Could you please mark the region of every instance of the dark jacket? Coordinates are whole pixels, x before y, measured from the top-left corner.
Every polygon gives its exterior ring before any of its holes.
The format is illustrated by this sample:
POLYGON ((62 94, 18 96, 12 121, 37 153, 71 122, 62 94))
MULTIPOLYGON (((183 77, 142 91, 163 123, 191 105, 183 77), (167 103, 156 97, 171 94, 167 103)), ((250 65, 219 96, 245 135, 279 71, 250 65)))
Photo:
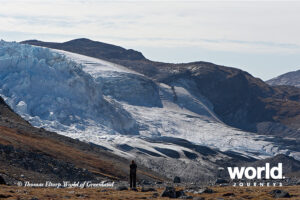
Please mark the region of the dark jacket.
POLYGON ((137 165, 134 163, 130 165, 130 174, 136 174, 137 165))

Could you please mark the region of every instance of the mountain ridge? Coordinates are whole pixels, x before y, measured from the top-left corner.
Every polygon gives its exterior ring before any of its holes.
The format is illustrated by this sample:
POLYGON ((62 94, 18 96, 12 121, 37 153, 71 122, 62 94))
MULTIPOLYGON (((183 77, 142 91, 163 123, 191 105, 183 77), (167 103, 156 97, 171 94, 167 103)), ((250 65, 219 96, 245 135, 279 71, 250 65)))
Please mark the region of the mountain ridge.
POLYGON ((101 42, 96 42, 86 38, 79 38, 62 43, 48 42, 44 42, 37 40, 29 40, 21 42, 22 43, 26 43, 39 46, 43 43, 44 46, 49 48, 60 49, 76 53, 76 52, 81 51, 83 55, 93 55, 93 57, 104 58, 110 57, 116 59, 123 59, 142 60, 146 60, 146 58, 139 52, 132 49, 126 49, 119 46, 114 45, 101 42), (74 46, 80 46, 80 49, 73 49, 74 46))
POLYGON ((265 134, 272 134, 286 136, 294 136, 299 135, 300 122, 300 90, 287 87, 274 87, 270 86, 261 80, 252 76, 248 73, 239 69, 217 65, 207 62, 195 62, 180 64, 176 64, 157 62, 149 60, 143 57, 139 57, 140 59, 133 57, 128 58, 112 56, 108 54, 95 55, 87 52, 80 48, 87 48, 90 46, 97 46, 98 42, 82 39, 68 41, 70 45, 64 43, 54 43, 58 46, 52 46, 47 43, 39 41, 32 42, 30 41, 23 41, 22 43, 64 50, 68 49, 69 51, 93 57, 102 59, 122 65, 139 73, 143 74, 152 79, 172 86, 181 85, 195 95, 204 95, 213 105, 214 112, 227 124, 243 130, 265 134), (80 41, 80 45, 74 43, 74 41, 80 41))
POLYGON ((271 79, 265 82, 273 86, 278 85, 287 85, 294 86, 300 88, 300 70, 298 70, 294 71, 288 72, 271 79))

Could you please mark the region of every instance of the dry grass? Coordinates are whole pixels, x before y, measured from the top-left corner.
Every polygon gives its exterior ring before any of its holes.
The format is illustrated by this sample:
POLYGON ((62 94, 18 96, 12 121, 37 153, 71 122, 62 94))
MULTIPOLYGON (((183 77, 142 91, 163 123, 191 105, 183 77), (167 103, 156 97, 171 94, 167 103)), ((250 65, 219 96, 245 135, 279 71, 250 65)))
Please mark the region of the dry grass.
MULTIPOLYGON (((85 189, 75 188, 62 189, 46 188, 30 188, 11 186, 3 186, 0 190, 0 195, 8 197, 4 199, 30 199, 34 197, 42 200, 59 199, 95 199, 93 200, 102 199, 121 200, 125 199, 129 200, 144 199, 152 199, 154 193, 162 194, 161 193, 163 189, 159 188, 157 192, 146 192, 124 191, 117 191, 113 189, 99 188, 90 189, 86 188, 85 189)), ((212 189, 217 192, 210 194, 206 194, 196 195, 190 194, 188 195, 203 197, 207 200, 211 199, 212 200, 217 198, 230 199, 236 200, 237 199, 244 199, 263 200, 274 199, 268 193, 277 188, 271 187, 213 187, 212 189), (222 196, 227 193, 233 193, 236 195, 230 197, 222 196)), ((282 187, 278 188, 289 192, 293 197, 289 199, 300 200, 300 186, 289 186, 287 187, 282 187)), ((158 197, 153 199, 169 199, 167 198, 162 198, 158 197)))

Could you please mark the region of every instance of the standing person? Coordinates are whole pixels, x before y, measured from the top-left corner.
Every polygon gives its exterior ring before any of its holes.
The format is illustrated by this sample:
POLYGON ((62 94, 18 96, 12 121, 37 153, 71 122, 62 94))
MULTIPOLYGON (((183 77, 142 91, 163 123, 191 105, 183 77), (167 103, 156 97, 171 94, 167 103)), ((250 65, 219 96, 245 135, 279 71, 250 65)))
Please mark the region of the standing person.
POLYGON ((136 188, 136 172, 137 166, 134 161, 133 159, 130 166, 130 188, 133 189, 131 188, 136 188))

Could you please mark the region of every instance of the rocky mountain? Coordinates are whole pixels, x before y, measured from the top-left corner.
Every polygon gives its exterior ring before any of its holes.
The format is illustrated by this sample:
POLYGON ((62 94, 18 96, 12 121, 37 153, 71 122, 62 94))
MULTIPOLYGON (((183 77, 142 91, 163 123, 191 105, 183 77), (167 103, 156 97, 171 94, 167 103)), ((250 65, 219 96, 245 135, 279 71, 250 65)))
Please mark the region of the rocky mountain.
MULTIPOLYGON (((251 162, 280 154, 284 154, 299 160, 300 156, 298 140, 273 136, 260 135, 234 128, 224 124, 224 119, 215 112, 215 104, 208 98, 215 99, 199 89, 195 77, 205 78, 212 71, 221 78, 229 75, 234 69, 212 65, 212 68, 202 67, 176 69, 172 67, 166 68, 158 76, 147 75, 117 63, 65 51, 7 42, 2 41, 0 47, 0 94, 12 109, 34 126, 66 136, 87 143, 100 149, 120 161, 120 168, 111 168, 112 171, 126 172, 128 167, 123 164, 134 158, 140 166, 144 166, 146 177, 159 175, 171 179, 178 175, 185 181, 208 181, 216 178, 217 168, 224 166, 228 166, 242 162, 251 162), (199 74, 192 75, 202 69, 199 74)), ((105 161, 113 164, 118 163, 109 158, 105 161)), ((72 162, 76 163, 82 160, 77 157, 72 162)), ((252 79, 250 75, 238 70, 242 74, 247 74, 247 78, 252 79)), ((145 59, 136 62, 149 62, 145 59)), ((297 90, 289 92, 294 94, 297 90)), ((282 94, 278 92, 277 95, 288 95, 282 94)), ((263 81, 258 84, 264 85, 263 81)), ((290 137, 295 133, 291 132, 290 137)))
MULTIPOLYGON (((262 156, 275 154, 270 148, 273 142, 258 142, 248 133, 239 132, 214 122, 219 121, 210 109, 182 88, 162 85, 140 74, 118 65, 101 60, 76 54, 16 43, 10 43, 2 41, 0 45, 0 94, 12 109, 34 126, 56 132, 62 135, 94 145, 109 155, 116 155, 116 159, 125 160, 119 165, 122 169, 110 168, 112 175, 115 170, 117 174, 127 171, 128 166, 124 166, 124 162, 134 159, 138 164, 169 178, 180 175, 187 181, 214 178, 215 169, 219 166, 217 160, 221 159, 225 162, 229 162, 236 157, 254 161, 257 155, 243 151, 242 156, 237 152, 228 154, 226 149, 244 150, 239 145, 226 143, 238 134, 241 141, 246 141, 249 150, 262 152, 262 156), (205 133, 211 132, 218 127, 222 131, 213 134, 209 137, 205 137, 205 133), (198 126, 204 126, 206 130, 201 136, 198 132, 198 126), (223 134, 224 138, 218 138, 218 142, 214 142, 214 134, 223 134), (174 90, 176 90, 176 102, 174 102, 174 90), (223 147, 224 152, 214 149, 223 147), (187 127, 190 127, 190 134, 186 133, 187 127), (209 148, 203 145, 213 144, 209 148), (197 144, 190 143, 194 139, 197 144), (186 168, 190 170, 181 171, 186 168), (196 176, 195 171, 199 171, 196 176)), ((13 162, 19 162, 21 157, 28 157, 26 152, 19 156, 14 154, 15 148, 7 153, 13 162)), ((53 146, 55 150, 63 148, 65 141, 60 145, 46 141, 44 152, 50 151, 49 147, 53 146)), ((81 161, 80 157, 88 157, 76 151, 71 163, 81 161)), ((22 146, 35 145, 35 140, 20 138, 24 141, 29 141, 22 146)), ((54 139, 60 138, 57 134, 53 134, 54 139)), ((65 153, 75 151, 67 148, 65 153)), ((54 150, 55 155, 63 154, 54 150)), ((110 156, 109 164, 114 157, 110 156)), ((104 152, 101 158, 106 158, 104 152)), ((33 159, 29 159, 24 162, 29 162, 33 159)), ((87 158, 88 161, 95 158, 87 158)), ((53 162, 53 166, 59 165, 53 162)), ((23 131, 27 129, 20 127, 23 131)), ((69 159, 63 157, 64 161, 69 159)), ((13 141, 15 136, 11 136, 13 141)), ((43 169, 47 166, 41 166, 43 169)))
POLYGON ((299 88, 300 86, 300 70, 296 71, 294 71, 286 73, 274 78, 267 81, 267 83, 274 86, 277 85, 285 85, 294 86, 299 88))
POLYGON ((145 58, 141 53, 131 49, 125 49, 121 47, 115 45, 99 42, 94 41, 84 38, 80 38, 82 39, 77 39, 62 43, 43 42, 36 40, 29 40, 22 43, 26 43, 38 46, 44 46, 49 48, 65 50, 66 51, 74 52, 79 53, 83 55, 87 55, 93 57, 104 59, 108 58, 112 59, 125 60, 145 60, 145 58))
POLYGON ((113 45, 105 44, 85 39, 78 39, 63 43, 51 43, 33 40, 25 41, 23 43, 63 50, 102 59, 119 64, 146 76, 155 81, 174 87, 182 87, 195 96, 204 98, 211 103, 212 110, 217 115, 220 120, 229 125, 243 130, 265 134, 294 137, 299 137, 300 119, 300 89, 288 86, 280 87, 274 86, 270 86, 261 80, 252 76, 247 72, 234 68, 221 66, 206 62, 197 62, 181 64, 176 64, 156 62, 151 61, 145 58, 141 53, 130 50, 124 50, 121 52, 132 52, 131 56, 125 56, 113 54, 106 54, 104 46, 111 51, 117 52, 119 48, 113 45), (89 49, 94 49, 90 53, 89 49))

